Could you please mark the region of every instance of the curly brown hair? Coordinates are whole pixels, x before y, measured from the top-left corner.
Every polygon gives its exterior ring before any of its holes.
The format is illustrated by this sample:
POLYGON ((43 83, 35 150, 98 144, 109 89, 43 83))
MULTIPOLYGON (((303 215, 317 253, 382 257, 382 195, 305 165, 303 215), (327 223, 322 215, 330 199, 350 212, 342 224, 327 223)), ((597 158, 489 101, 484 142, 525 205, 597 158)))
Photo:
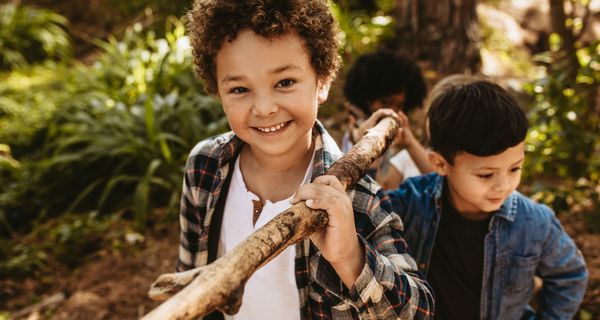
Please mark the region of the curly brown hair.
POLYGON ((319 79, 333 79, 339 67, 340 60, 336 38, 338 27, 325 0, 248 0, 244 1, 236 0, 195 0, 193 9, 188 12, 188 34, 193 50, 193 60, 196 67, 196 73, 203 80, 208 91, 213 94, 217 94, 217 87, 215 57, 225 41, 233 41, 241 30, 248 29, 263 37, 270 38, 289 33, 295 33, 304 39, 311 63, 319 79))

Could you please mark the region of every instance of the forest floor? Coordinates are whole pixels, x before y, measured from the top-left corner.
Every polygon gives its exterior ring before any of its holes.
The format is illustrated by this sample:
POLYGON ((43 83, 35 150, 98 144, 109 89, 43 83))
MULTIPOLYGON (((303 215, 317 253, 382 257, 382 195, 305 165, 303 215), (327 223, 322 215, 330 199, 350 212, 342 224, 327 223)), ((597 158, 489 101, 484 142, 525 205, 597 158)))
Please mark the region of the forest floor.
MULTIPOLYGON (((174 271, 178 247, 177 222, 171 227, 147 236, 143 242, 134 248, 123 250, 102 249, 87 259, 85 263, 73 270, 56 270, 52 273, 43 276, 53 278, 53 285, 47 286, 42 279, 29 279, 24 281, 0 280, 0 291, 7 300, 0 302, 0 310, 8 310, 12 319, 70 319, 74 320, 137 319, 142 315, 147 313, 159 304, 147 298, 147 292, 150 285, 160 274, 174 271), (32 297, 37 297, 38 306, 46 301, 49 305, 31 308, 32 297)), ((600 245, 600 234, 591 232, 587 227, 582 214, 566 217, 560 216, 562 223, 584 254, 590 273, 590 282, 577 319, 583 320, 600 319, 600 245)))
POLYGON ((38 279, 29 279, 22 281, 0 280, 0 296, 8 298, 0 303, 0 310, 9 310, 12 319, 82 319, 90 320, 111 319, 136 319, 145 314, 158 305, 147 297, 149 286, 160 274, 174 271, 177 258, 178 244, 177 222, 172 227, 145 236, 143 241, 132 247, 118 250, 109 247, 101 249, 85 260, 83 264, 72 270, 58 268, 38 279), (31 305, 32 301, 37 301, 37 305, 31 305))

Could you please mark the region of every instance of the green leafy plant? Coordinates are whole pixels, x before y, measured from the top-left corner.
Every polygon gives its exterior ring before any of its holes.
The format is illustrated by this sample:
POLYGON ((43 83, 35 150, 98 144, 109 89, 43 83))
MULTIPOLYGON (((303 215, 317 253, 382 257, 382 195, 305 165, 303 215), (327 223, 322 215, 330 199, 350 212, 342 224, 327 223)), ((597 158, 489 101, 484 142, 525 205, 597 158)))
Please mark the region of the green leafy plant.
POLYGON ((102 217, 95 212, 84 214, 66 214, 47 222, 37 224, 33 232, 20 237, 20 242, 15 244, 13 240, 0 239, 0 279, 5 278, 15 279, 32 276, 42 278, 42 274, 47 273, 49 269, 59 266, 64 266, 72 268, 77 266, 93 253, 102 248, 105 243, 124 237, 124 231, 113 230, 118 223, 116 216, 102 217))
POLYGON ((26 225, 34 216, 54 216, 62 213, 95 210, 102 214, 118 212, 131 212, 140 229, 151 222, 149 213, 156 207, 169 207, 173 213, 178 204, 184 164, 188 153, 197 141, 227 129, 227 124, 218 101, 206 95, 192 71, 190 48, 181 22, 170 17, 165 38, 157 38, 153 32, 144 33, 139 24, 129 29, 121 42, 113 38, 98 44, 105 51, 91 67, 80 66, 73 71, 72 85, 68 86, 68 97, 61 102, 49 123, 40 158, 31 164, 23 163, 22 178, 15 182, 9 193, 0 196, 0 209, 13 224, 26 225))
POLYGON ((60 15, 48 10, 19 5, 12 3, 0 4, 0 69, 11 69, 23 67, 30 63, 37 62, 50 58, 55 59, 68 59, 71 55, 71 49, 70 38, 64 29, 68 21, 60 15))
POLYGON ((390 14, 395 4, 395 1, 385 0, 375 1, 375 8, 366 9, 355 5, 351 2, 341 1, 331 1, 330 3, 334 15, 340 26, 340 32, 338 35, 341 45, 341 54, 346 62, 350 61, 361 54, 374 50, 380 41, 393 35, 393 19, 390 14))
POLYGON ((43 237, 47 239, 46 243, 51 243, 51 246, 47 245, 45 251, 50 252, 62 263, 72 268, 77 265, 90 254, 102 247, 102 244, 109 225, 109 220, 105 219, 100 219, 93 211, 92 213, 83 215, 65 215, 61 217, 60 222, 56 227, 50 229, 43 237))
MULTIPOLYGON (((577 54, 580 67, 575 78, 569 77, 567 71, 561 67, 562 59, 562 52, 557 51, 558 46, 551 45, 554 51, 539 56, 538 60, 545 64, 546 75, 529 84, 526 88, 536 101, 530 106, 529 117, 532 125, 527 138, 528 159, 526 164, 525 177, 533 187, 534 197, 551 205, 557 210, 568 210, 578 206, 584 206, 597 211, 596 217, 600 218, 600 116, 594 106, 597 87, 600 82, 600 40, 589 46, 578 50, 577 54)), ((554 36, 554 41, 560 41, 554 36)))
POLYGON ((30 155, 41 148, 48 124, 58 106, 60 106, 65 98, 69 97, 70 88, 75 82, 71 77, 72 73, 69 66, 48 61, 44 63, 27 67, 7 73, 0 74, 0 121, 0 142, 11 146, 13 155, 18 158, 24 155, 30 155))
POLYGON ((43 251, 37 248, 20 244, 15 245, 8 241, 0 241, 0 279, 5 278, 18 278, 28 276, 43 268, 48 257, 43 251))
POLYGON ((224 130, 226 125, 220 106, 217 101, 205 95, 193 75, 187 39, 184 35, 183 25, 177 19, 171 19, 168 33, 164 39, 156 39, 153 33, 141 35, 141 27, 137 25, 127 32, 123 41, 112 40, 101 45, 106 52, 93 67, 92 91, 88 90, 60 112, 52 127, 52 137, 55 142, 51 146, 52 156, 42 163, 44 175, 54 175, 65 173, 72 178, 49 183, 52 189, 70 189, 76 193, 66 211, 94 208, 106 213, 128 208, 132 210, 140 228, 147 223, 146 216, 153 207, 166 205, 173 208, 178 204, 183 164, 188 152, 196 141, 224 130))

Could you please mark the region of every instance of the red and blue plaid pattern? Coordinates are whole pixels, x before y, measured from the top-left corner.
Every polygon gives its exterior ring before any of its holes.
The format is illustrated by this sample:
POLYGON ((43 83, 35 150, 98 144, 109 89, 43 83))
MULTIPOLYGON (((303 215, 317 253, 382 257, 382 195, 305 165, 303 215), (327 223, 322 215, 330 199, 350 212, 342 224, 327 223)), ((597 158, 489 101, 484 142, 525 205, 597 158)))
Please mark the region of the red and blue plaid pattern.
MULTIPOLYGON (((365 177, 347 191, 353 202, 356 227, 359 238, 365 247, 365 266, 353 287, 349 291, 343 284, 331 265, 323 258, 318 250, 308 239, 296 244, 295 276, 300 298, 302 319, 433 319, 434 305, 432 291, 419 272, 413 259, 408 253, 407 245, 403 237, 403 224, 398 215, 392 211, 391 202, 380 187, 369 177, 365 177)), ((211 219, 225 179, 231 167, 232 159, 239 153, 244 143, 231 132, 199 142, 193 149, 186 164, 180 214, 181 235, 177 270, 182 271, 207 264, 208 234, 211 219)), ((315 142, 315 154, 313 162, 313 178, 324 174, 334 161, 342 155, 334 141, 318 121, 313 129, 313 138, 315 142)))

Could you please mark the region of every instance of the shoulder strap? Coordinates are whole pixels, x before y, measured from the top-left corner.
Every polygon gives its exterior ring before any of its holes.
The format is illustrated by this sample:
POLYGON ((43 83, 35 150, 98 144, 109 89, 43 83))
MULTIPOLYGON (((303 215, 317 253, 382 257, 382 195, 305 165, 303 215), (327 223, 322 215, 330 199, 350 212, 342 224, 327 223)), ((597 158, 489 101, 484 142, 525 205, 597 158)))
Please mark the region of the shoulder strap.
POLYGON ((224 210, 225 205, 234 168, 234 161, 230 165, 230 169, 226 177, 224 182, 212 217, 212 221, 209 227, 208 244, 208 255, 207 264, 214 262, 216 259, 219 241, 224 210))
MULTIPOLYGON (((208 244, 208 256, 207 263, 210 264, 216 260, 223 216, 225 204, 227 197, 232 176, 234 169, 234 161, 230 165, 230 169, 224 182, 212 217, 212 221, 209 227, 208 244)), ((224 320, 224 317, 222 313, 218 311, 214 311, 203 319, 206 320, 224 320)))

